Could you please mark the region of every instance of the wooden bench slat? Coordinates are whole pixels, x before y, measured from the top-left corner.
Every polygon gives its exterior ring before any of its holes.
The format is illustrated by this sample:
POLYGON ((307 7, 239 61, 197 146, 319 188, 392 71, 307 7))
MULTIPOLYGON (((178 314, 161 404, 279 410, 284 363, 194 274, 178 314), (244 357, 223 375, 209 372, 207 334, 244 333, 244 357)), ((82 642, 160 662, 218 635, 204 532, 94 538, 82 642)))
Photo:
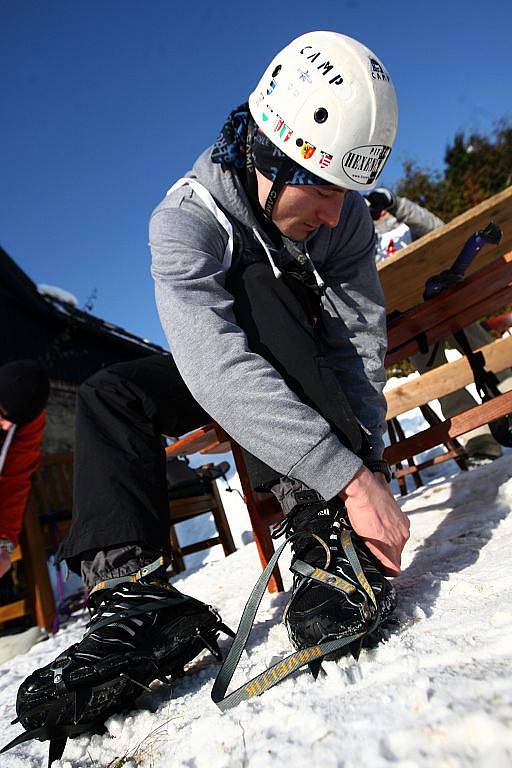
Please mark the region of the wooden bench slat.
POLYGON ((384 457, 389 464, 393 465, 417 454, 441 444, 445 443, 448 438, 456 438, 470 431, 512 411, 512 392, 508 392, 498 397, 455 416, 386 448, 384 452, 384 457))
POLYGON ((216 536, 208 539, 197 542, 181 547, 180 548, 181 555, 184 556, 201 551, 205 549, 208 549, 214 546, 221 544, 220 536, 216 536))
POLYGON ((30 612, 29 603, 26 599, 23 599, 0 607, 0 623, 1 623, 22 617, 30 612))
POLYGON ((419 350, 415 338, 419 334, 425 332, 429 343, 445 338, 456 330, 463 328, 476 320, 508 303, 512 290, 512 252, 504 255, 460 284, 444 292, 438 296, 413 308, 399 317, 388 322, 388 351, 386 357, 386 366, 400 361, 419 350))
MULTIPOLYGON (((411 409, 427 403, 438 398, 455 392, 473 382, 473 374, 467 358, 463 358, 440 366, 386 392, 386 399, 388 407, 386 419, 389 420, 411 409)), ((479 349, 484 355, 486 368, 496 373, 500 372, 512 365, 512 336, 495 341, 479 349)))
POLYGON ((194 453, 202 451, 202 449, 207 448, 213 444, 218 442, 218 438, 215 426, 211 424, 198 429, 174 443, 166 447, 165 452, 168 457, 175 457, 183 455, 190 455, 194 453))

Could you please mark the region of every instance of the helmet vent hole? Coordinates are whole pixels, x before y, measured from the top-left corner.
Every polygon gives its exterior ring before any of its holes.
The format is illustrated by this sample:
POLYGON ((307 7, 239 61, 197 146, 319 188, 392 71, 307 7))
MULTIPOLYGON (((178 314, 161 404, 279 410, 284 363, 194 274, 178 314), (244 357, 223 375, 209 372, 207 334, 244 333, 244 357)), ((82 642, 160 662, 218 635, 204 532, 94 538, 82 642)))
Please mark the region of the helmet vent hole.
POLYGON ((320 124, 325 123, 328 118, 328 112, 326 108, 322 107, 321 107, 315 110, 314 117, 315 122, 316 122, 320 124))
POLYGON ((296 145, 297 147, 301 147, 303 145, 304 141, 300 138, 299 137, 296 141, 296 145))
POLYGON ((273 71, 272 74, 272 78, 274 78, 278 75, 282 68, 282 66, 281 65, 277 65, 273 71))

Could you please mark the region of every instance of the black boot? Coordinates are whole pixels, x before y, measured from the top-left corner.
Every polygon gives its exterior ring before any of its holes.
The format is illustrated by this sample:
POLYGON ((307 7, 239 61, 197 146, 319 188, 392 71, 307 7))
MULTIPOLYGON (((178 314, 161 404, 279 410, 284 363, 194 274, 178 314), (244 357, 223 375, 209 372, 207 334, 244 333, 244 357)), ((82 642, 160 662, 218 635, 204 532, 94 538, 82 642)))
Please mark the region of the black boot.
POLYGON ((340 498, 327 502, 314 490, 294 492, 296 504, 288 515, 284 527, 288 536, 295 535, 292 543, 293 555, 291 569, 294 573, 292 596, 286 611, 285 621, 291 641, 297 649, 361 633, 367 636, 367 643, 374 637, 378 626, 390 616, 396 605, 396 594, 394 588, 382 574, 377 561, 351 527, 345 507, 340 498))
POLYGON ((191 597, 182 594, 164 580, 149 576, 95 590, 88 601, 93 614, 82 640, 69 648, 50 664, 32 673, 20 686, 16 703, 17 719, 27 731, 8 745, 2 751, 31 738, 50 739, 50 764, 62 755, 67 737, 86 732, 103 732, 105 720, 114 713, 133 707, 135 699, 156 679, 165 680, 183 675, 184 666, 206 648, 220 658, 217 639, 220 630, 231 634, 213 608, 191 597))

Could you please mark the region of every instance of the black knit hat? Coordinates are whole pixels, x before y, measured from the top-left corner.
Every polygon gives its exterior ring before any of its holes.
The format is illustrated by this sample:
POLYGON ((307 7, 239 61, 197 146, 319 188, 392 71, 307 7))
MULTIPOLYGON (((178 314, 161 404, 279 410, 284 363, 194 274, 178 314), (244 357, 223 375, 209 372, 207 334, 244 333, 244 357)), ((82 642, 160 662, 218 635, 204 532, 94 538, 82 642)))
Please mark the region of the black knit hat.
POLYGON ((47 374, 44 368, 37 360, 19 360, 0 366, 0 415, 19 426, 24 426, 34 419, 44 408, 47 402, 49 393, 49 382, 47 374))

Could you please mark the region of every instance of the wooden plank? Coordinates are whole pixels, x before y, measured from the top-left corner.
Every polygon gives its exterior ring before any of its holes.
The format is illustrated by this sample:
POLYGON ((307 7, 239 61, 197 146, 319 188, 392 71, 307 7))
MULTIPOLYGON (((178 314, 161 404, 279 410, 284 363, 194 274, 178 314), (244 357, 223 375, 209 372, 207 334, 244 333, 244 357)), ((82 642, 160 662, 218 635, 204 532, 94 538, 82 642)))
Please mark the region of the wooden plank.
POLYGON ((43 539, 33 495, 30 496, 25 512, 21 543, 23 555, 23 559, 27 574, 27 582, 30 586, 35 612, 36 623, 50 632, 52 628, 56 613, 55 603, 47 566, 43 539))
POLYGON ((230 528, 222 502, 216 481, 212 481, 212 487, 213 495, 215 500, 215 504, 212 513, 214 518, 220 541, 223 547, 226 556, 236 551, 230 528))
POLYGON ((187 545, 180 548, 181 555, 183 556, 208 549, 221 543, 220 539, 217 535, 216 537, 214 537, 187 545))
MULTIPOLYGON (((258 494, 252 490, 245 461, 243 450, 237 443, 233 441, 232 449, 244 496, 244 500, 247 506, 259 557, 264 569, 274 553, 274 543, 269 530, 268 523, 259 512, 261 508, 258 499, 258 494)), ((277 564, 268 583, 268 591, 273 592, 279 592, 284 590, 281 573, 277 564)), ((276 508, 276 519, 279 506, 277 500, 273 499, 276 508)))
POLYGON ((1 623, 24 616, 30 613, 30 608, 27 600, 20 600, 0 607, 0 623, 1 623))
POLYGON ((172 561, 174 572, 175 573, 183 572, 185 570, 185 566, 181 552, 181 550, 176 532, 173 524, 170 524, 169 533, 169 539, 172 557, 172 561))
POLYGON ((21 560, 23 556, 22 554, 21 547, 18 545, 14 550, 11 555, 11 562, 13 563, 17 562, 21 560))
POLYGON ((457 217, 447 224, 421 238, 392 256, 382 261, 378 266, 379 274, 386 298, 388 313, 397 310, 404 311, 421 302, 425 282, 427 278, 446 269, 451 265, 469 236, 492 221, 501 226, 504 235, 499 246, 485 246, 476 258, 469 271, 471 274, 502 254, 512 249, 512 186, 511 186, 457 217))
POLYGON ((221 441, 217 440, 209 446, 200 450, 200 454, 223 454, 228 452, 232 449, 229 441, 221 441))
MULTIPOLYGON (((427 341, 429 348, 436 342, 445 339, 456 331, 464 328, 500 307, 512 302, 512 283, 497 293, 472 305, 465 307, 451 317, 446 318, 434 326, 429 328, 426 334, 427 341)), ((399 362, 417 353, 419 349, 418 344, 415 338, 411 338, 396 349, 389 349, 386 355, 385 362, 386 367, 399 362)), ((428 312, 425 308, 424 321, 428 324, 428 312)))
POLYGON ((429 340, 435 340, 441 331, 436 330, 436 326, 447 332, 460 329, 491 311, 499 309, 509 300, 512 289, 512 252, 508 252, 459 284, 426 302, 422 302, 402 315, 388 322, 388 351, 386 357, 386 365, 402 360, 407 356, 404 352, 412 346, 417 352, 417 344, 413 340, 419 333, 426 332, 429 340))
POLYGON ((203 496, 197 496, 179 499, 173 499, 169 501, 170 513, 170 518, 172 523, 176 523, 211 511, 215 504, 215 500, 212 494, 206 494, 203 496))
POLYGON ((456 452, 456 451, 451 450, 446 453, 434 457, 418 465, 413 465, 403 469, 395 470, 393 474, 396 478, 403 477, 410 475, 414 475, 426 468, 444 463, 449 460, 454 459, 463 455, 463 451, 456 452))
MULTIPOLYGON (((466 357, 440 366, 386 392, 386 399, 388 408, 386 418, 389 420, 415 407, 429 402, 434 399, 453 393, 473 382, 472 371, 466 357)), ((497 373, 512 365, 512 336, 495 341, 479 349, 484 356, 486 369, 497 373)))
POLYGON ((396 464, 410 456, 414 456, 433 447, 446 443, 449 438, 456 438, 470 431, 512 411, 512 392, 508 392, 496 398, 468 410, 421 432, 385 449, 384 458, 390 464, 396 464))
POLYGON ((172 457, 183 455, 190 455, 208 448, 212 445, 218 443, 218 439, 214 424, 209 424, 187 435, 176 442, 166 447, 165 451, 167 456, 172 457))

